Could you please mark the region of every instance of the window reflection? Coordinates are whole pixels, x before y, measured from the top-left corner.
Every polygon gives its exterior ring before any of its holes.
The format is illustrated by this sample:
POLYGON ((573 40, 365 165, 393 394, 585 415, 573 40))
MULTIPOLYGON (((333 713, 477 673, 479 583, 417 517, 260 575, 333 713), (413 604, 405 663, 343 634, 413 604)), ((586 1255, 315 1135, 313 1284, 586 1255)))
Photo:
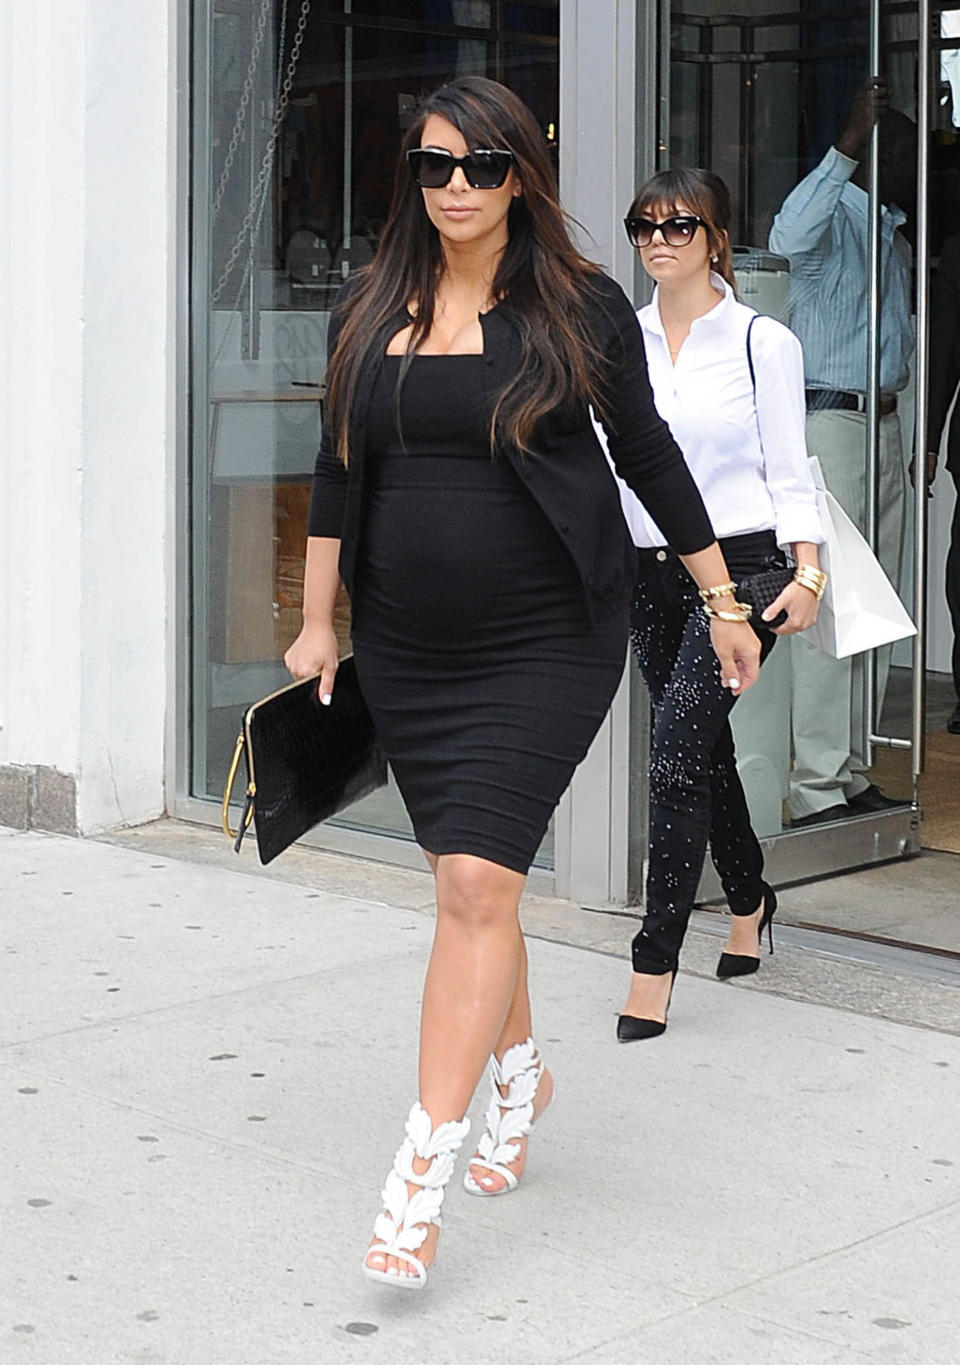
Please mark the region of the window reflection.
MULTIPOLYGON (((770 0, 739 13, 712 0, 684 0, 671 9, 670 109, 666 163, 708 166, 730 183, 735 203, 735 262, 742 299, 789 324, 803 342, 809 407, 808 444, 826 466, 828 484, 860 528, 867 527, 867 438, 864 405, 868 352, 866 206, 860 151, 827 171, 851 216, 843 261, 831 211, 805 234, 797 210, 808 211, 818 170, 841 137, 858 88, 868 69, 868 11, 858 6, 812 7, 808 16, 783 0, 770 0), (835 278, 826 279, 831 251, 835 278)), ((759 683, 736 707, 732 716, 743 778, 758 832, 769 835, 806 823, 858 815, 857 801, 874 801, 881 785, 897 800, 910 797, 910 779, 864 768, 865 706, 862 659, 836 667, 830 677, 807 676, 811 647, 800 639, 775 652, 759 683)), ((907 458, 903 451, 912 434, 913 277, 912 250, 916 160, 916 16, 906 5, 884 6, 881 17, 886 90, 892 110, 883 143, 904 175, 885 191, 880 331, 882 408, 879 555, 895 585, 902 583, 907 458)), ((878 653, 876 729, 898 723, 899 693, 883 717, 891 652, 878 653)))

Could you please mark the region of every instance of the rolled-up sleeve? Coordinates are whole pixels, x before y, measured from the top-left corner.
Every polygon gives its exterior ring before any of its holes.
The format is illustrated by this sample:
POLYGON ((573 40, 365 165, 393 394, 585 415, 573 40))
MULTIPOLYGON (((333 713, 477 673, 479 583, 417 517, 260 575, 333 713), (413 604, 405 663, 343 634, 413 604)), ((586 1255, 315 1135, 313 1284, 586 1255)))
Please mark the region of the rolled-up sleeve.
POLYGON ((633 308, 623 291, 615 285, 609 303, 609 320, 612 332, 607 353, 610 359, 606 387, 606 412, 600 417, 614 469, 645 506, 669 544, 678 554, 692 554, 709 546, 716 538, 699 490, 668 427, 656 410, 649 378, 642 332, 633 308))
POLYGON ((788 328, 770 318, 758 318, 751 334, 751 344, 756 380, 756 411, 766 484, 774 507, 776 538, 781 547, 800 541, 822 543, 824 536, 817 508, 816 493, 809 466, 805 436, 806 412, 802 347, 798 339, 788 328))
POLYGON ((831 146, 822 160, 788 195, 774 218, 769 237, 770 250, 792 259, 818 248, 827 232, 843 191, 859 164, 831 146))

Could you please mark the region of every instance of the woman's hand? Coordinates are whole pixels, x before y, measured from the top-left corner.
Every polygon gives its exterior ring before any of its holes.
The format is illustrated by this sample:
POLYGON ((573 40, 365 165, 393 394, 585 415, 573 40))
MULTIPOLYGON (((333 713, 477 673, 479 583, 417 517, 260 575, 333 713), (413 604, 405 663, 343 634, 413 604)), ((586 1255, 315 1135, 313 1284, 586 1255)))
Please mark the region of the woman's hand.
POLYGON ((723 687, 730 687, 738 696, 746 691, 756 680, 759 674, 760 642, 755 632, 747 622, 729 622, 714 618, 710 620, 711 642, 720 666, 723 687))
POLYGON ((819 607, 819 600, 812 590, 797 582, 791 582, 762 614, 765 621, 773 620, 782 611, 787 611, 788 619, 779 626, 773 629, 773 633, 779 635, 788 635, 802 631, 813 625, 817 618, 819 607))
POLYGON ((332 626, 305 623, 299 634, 284 655, 284 664, 295 679, 301 680, 320 672, 318 693, 322 704, 327 706, 331 702, 335 676, 338 667, 339 649, 337 638, 332 626))

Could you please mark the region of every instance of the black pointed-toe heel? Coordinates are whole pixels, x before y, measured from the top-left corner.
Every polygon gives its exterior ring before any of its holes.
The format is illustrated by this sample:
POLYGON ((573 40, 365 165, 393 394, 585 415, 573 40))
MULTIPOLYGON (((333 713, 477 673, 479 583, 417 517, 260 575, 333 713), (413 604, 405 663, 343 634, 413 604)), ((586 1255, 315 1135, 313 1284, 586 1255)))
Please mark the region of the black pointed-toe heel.
POLYGON ((660 1021, 623 1014, 618 1016, 616 1035, 619 1042, 624 1043, 652 1038, 662 1035, 666 1030, 667 1025, 666 1021, 676 977, 676 970, 671 975, 671 985, 665 1012, 665 1021, 660 1021))
MULTIPOLYGON (((717 979, 727 979, 749 975, 758 971, 761 959, 748 956, 723 952, 720 957, 716 971, 717 979)), ((769 940, 769 953, 773 955, 773 933, 772 922, 777 906, 777 899, 775 891, 765 883, 763 897, 764 911, 758 927, 758 946, 762 945, 763 931, 767 928, 769 940)))

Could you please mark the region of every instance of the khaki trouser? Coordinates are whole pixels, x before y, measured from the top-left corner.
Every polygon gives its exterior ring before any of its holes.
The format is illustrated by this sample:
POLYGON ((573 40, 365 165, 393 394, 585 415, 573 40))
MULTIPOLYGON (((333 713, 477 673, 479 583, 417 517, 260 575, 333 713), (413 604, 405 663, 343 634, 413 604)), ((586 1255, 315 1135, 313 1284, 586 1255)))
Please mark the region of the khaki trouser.
MULTIPOLYGON (((792 685, 792 726, 794 762, 790 783, 789 806, 792 817, 801 817, 847 801, 867 788, 862 718, 864 655, 838 661, 805 641, 801 635, 790 638, 792 685)), ((866 417, 861 413, 839 410, 808 413, 806 428, 809 455, 819 458, 826 485, 862 533, 866 535, 866 417)), ((895 413, 881 419, 878 479, 879 521, 877 555, 893 585, 898 586, 902 558, 906 485, 899 418, 895 413)), ((887 683, 892 648, 888 646, 877 651, 878 720, 887 683)))

